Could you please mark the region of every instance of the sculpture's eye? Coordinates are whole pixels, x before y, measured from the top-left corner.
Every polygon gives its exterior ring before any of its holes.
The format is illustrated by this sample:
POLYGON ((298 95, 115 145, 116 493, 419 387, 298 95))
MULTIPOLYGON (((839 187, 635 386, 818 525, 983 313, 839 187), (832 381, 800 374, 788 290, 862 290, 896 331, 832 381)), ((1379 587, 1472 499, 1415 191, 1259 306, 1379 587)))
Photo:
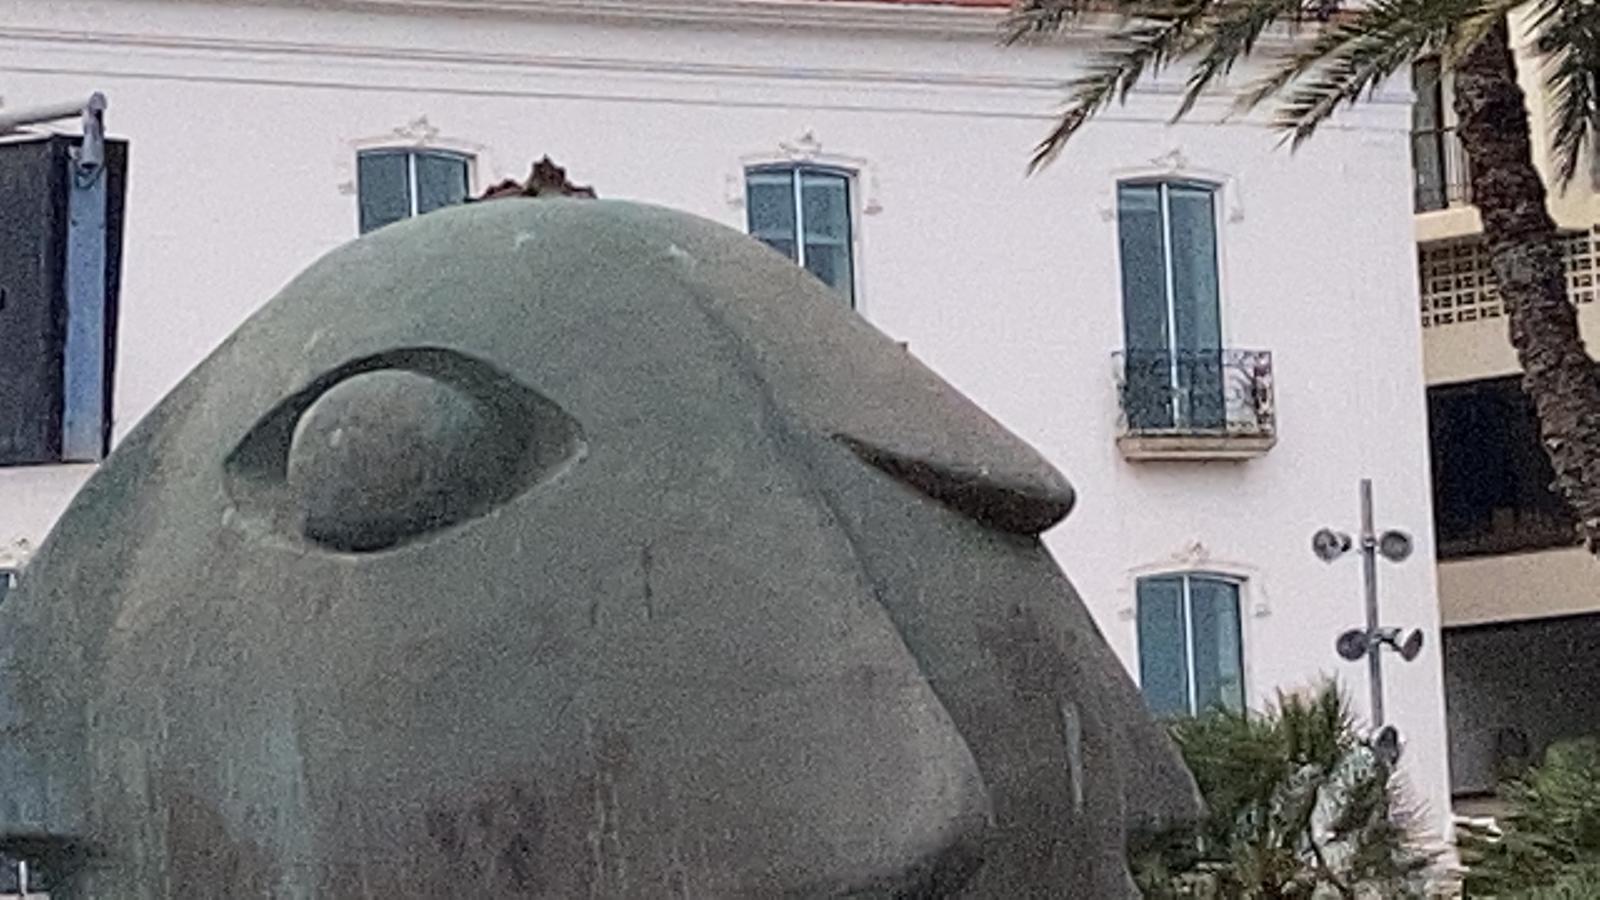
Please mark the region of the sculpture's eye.
POLYGON ((381 550, 480 516, 533 485, 546 481, 582 454, 583 442, 580 425, 555 403, 482 362, 448 350, 407 349, 364 358, 328 374, 270 411, 239 444, 226 462, 228 490, 240 514, 327 548, 350 553, 381 550))

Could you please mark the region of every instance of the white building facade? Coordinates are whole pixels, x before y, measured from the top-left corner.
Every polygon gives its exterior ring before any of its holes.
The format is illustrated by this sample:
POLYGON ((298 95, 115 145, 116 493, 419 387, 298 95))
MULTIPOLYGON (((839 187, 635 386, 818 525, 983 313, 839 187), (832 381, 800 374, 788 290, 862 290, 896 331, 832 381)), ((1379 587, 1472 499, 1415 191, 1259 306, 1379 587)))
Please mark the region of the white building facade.
MULTIPOLYGON (((118 438, 238 324, 316 257, 369 228, 477 193, 547 153, 602 196, 665 204, 749 230, 833 284, 845 301, 1053 460, 1079 490, 1079 508, 1046 539, 1156 709, 1174 713, 1218 703, 1259 707, 1326 674, 1340 676, 1358 712, 1365 711, 1366 667, 1337 657, 1335 636, 1363 623, 1360 564, 1352 557, 1327 565, 1311 554, 1310 536, 1324 525, 1355 531, 1359 478, 1375 480, 1379 524, 1415 535, 1414 559, 1380 572, 1386 623, 1438 635, 1418 294, 1410 204, 1409 93, 1401 88, 1347 114, 1292 156, 1259 121, 1222 117, 1227 99, 1206 100, 1189 122, 1169 125, 1177 88, 1156 84, 1103 113, 1051 168, 1029 178, 1025 163, 1093 40, 1009 50, 996 43, 1003 4, 976 0, 940 4, 803 0, 339 0, 317 5, 156 0, 0 0, 0 96, 12 107, 105 93, 109 131, 128 142, 130 156, 113 408, 118 438)), ((1405 771, 1436 832, 1449 829, 1441 671, 1435 643, 1414 663, 1386 660, 1388 718, 1405 735, 1405 771)), ((92 469, 92 465, 0 466, 0 566, 20 567, 92 469)))

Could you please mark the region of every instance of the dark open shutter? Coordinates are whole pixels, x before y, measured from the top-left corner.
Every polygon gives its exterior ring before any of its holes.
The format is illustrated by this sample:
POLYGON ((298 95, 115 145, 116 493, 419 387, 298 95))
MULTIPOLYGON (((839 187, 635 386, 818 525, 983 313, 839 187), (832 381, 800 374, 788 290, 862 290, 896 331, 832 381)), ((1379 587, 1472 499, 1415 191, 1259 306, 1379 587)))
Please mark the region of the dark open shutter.
POLYGON ((68 143, 62 138, 0 142, 0 428, 0 465, 52 462, 60 458, 65 311, 63 292, 67 213, 68 143))
MULTIPOLYGON (((67 294, 70 202, 74 165, 72 151, 80 139, 68 136, 0 140, 0 466, 59 462, 63 459, 69 301, 67 294)), ((104 170, 104 220, 94 222, 96 241, 103 228, 104 256, 97 254, 94 268, 105 279, 104 290, 88 314, 94 317, 93 327, 79 330, 90 339, 79 345, 72 363, 81 383, 87 383, 99 394, 99 409, 94 408, 95 397, 86 397, 75 407, 75 414, 90 427, 90 438, 74 454, 74 460, 97 460, 109 448, 114 347, 121 265, 121 223, 125 191, 126 146, 123 141, 107 141, 104 170), (97 371, 87 382, 82 382, 84 367, 97 371)), ((79 277, 96 274, 84 268, 79 277)))

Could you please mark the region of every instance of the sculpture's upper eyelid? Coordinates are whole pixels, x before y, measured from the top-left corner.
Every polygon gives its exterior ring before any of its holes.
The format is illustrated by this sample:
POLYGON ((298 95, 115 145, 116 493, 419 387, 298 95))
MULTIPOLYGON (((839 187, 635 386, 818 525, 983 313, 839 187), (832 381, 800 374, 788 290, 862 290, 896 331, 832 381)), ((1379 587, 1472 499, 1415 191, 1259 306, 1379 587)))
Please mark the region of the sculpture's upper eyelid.
POLYGON ((983 524, 1008 532, 1036 535, 1060 521, 1070 512, 1075 500, 1073 490, 1058 477, 1054 480, 1008 477, 980 465, 962 465, 914 457, 843 433, 834 438, 867 463, 983 524))

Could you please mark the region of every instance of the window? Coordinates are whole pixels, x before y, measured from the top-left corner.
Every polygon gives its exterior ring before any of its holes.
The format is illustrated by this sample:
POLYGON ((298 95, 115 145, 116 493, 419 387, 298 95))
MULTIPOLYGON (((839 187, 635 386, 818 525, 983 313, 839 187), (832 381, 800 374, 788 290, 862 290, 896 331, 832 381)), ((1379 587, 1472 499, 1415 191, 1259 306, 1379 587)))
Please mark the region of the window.
POLYGON ((1521 389, 1518 375, 1428 388, 1428 400, 1437 558, 1446 560, 1571 546, 1579 542, 1578 519, 1566 501, 1551 487, 1556 477, 1539 435, 1539 425, 1534 406, 1521 389))
POLYGON ((359 152, 358 157, 358 187, 360 230, 363 234, 397 221, 463 202, 468 197, 470 157, 463 154, 436 150, 382 149, 359 152))
POLYGON ((37 897, 46 895, 38 892, 50 891, 51 887, 44 868, 31 865, 25 861, 6 855, 0 855, 0 896, 9 897, 16 896, 37 897))
POLYGON ((1415 208, 1418 212, 1441 209, 1447 206, 1444 135, 1444 114, 1440 62, 1436 57, 1419 61, 1412 66, 1413 86, 1416 98, 1413 108, 1412 153, 1415 182, 1415 208))
POLYGON ((1244 700, 1238 581, 1227 578, 1200 574, 1173 574, 1139 579, 1137 586, 1137 620, 1141 689, 1152 712, 1159 716, 1191 715, 1220 706, 1233 711, 1243 710, 1244 700))
POLYGON ((1217 431, 1226 425, 1219 303, 1216 192, 1213 186, 1190 182, 1159 182, 1119 184, 1118 208, 1125 342, 1125 411, 1132 430, 1176 428, 1217 431))
POLYGON ((776 166, 751 169, 745 174, 749 233, 799 264, 838 292, 854 307, 854 263, 852 253, 851 175, 838 170, 803 166, 776 166))
POLYGON ((1417 61, 1411 70, 1415 100, 1413 107, 1411 136, 1414 179, 1414 208, 1416 212, 1440 210, 1469 200, 1470 188, 1466 158, 1448 113, 1450 94, 1439 58, 1433 57, 1417 61))

